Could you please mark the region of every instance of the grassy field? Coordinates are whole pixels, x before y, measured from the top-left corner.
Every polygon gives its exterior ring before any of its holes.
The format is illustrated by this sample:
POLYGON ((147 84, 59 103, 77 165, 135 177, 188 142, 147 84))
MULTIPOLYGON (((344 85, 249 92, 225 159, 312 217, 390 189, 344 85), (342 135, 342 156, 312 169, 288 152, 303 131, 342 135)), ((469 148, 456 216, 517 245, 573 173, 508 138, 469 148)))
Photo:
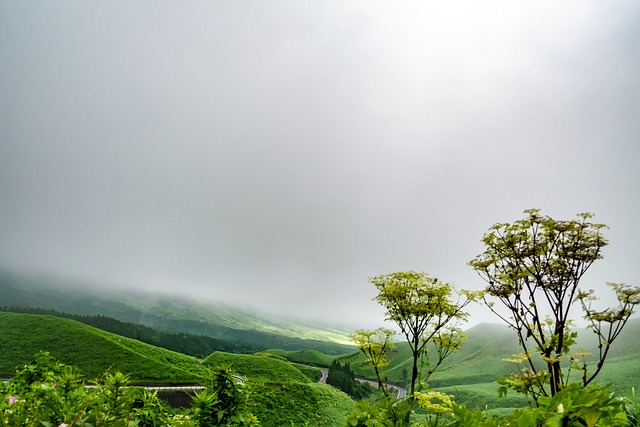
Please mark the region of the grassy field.
POLYGON ((328 355, 316 350, 290 351, 279 349, 269 349, 265 352, 281 356, 292 362, 313 366, 324 367, 329 367, 335 359, 350 355, 351 353, 340 355, 328 355))
POLYGON ((108 370, 117 370, 129 375, 134 381, 155 381, 184 383, 197 381, 207 375, 207 371, 195 358, 149 345, 97 329, 72 320, 49 316, 0 312, 0 374, 13 374, 16 367, 30 362, 36 352, 42 350, 50 352, 53 357, 66 364, 76 366, 87 379, 93 379, 108 370))
POLYGON ((238 375, 244 378, 248 381, 257 382, 275 383, 292 382, 307 383, 311 381, 303 372, 295 367, 292 363, 271 357, 260 355, 238 354, 219 352, 214 352, 204 360, 203 365, 211 367, 219 365, 228 365, 238 375))
POLYGON ((250 355, 215 352, 204 360, 204 365, 212 367, 220 365, 230 366, 233 371, 245 379, 245 385, 249 393, 248 409, 259 418, 263 427, 297 426, 320 427, 341 427, 347 414, 354 408, 355 402, 347 395, 325 384, 317 384, 319 369, 293 363, 268 353, 250 355))
POLYGON ((313 383, 294 383, 281 384, 269 383, 255 383, 250 386, 250 397, 248 403, 249 410, 260 419, 262 427, 302 426, 313 427, 342 427, 347 414, 355 408, 355 402, 346 394, 328 385, 313 383))

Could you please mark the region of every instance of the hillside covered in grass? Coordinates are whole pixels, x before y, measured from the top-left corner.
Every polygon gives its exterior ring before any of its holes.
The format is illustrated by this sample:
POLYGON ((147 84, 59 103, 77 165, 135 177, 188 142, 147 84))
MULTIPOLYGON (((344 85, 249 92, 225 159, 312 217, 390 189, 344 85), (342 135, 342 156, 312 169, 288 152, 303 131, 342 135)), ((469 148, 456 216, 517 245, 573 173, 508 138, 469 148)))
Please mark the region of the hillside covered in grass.
POLYGON ((307 383, 311 381, 302 371, 298 369, 290 362, 264 355, 236 354, 220 352, 214 352, 204 360, 203 365, 211 367, 222 365, 227 365, 237 374, 249 381, 256 382, 275 383, 292 382, 307 383))
POLYGON ((72 320, 53 316, 0 312, 0 374, 13 374, 16 367, 30 362, 37 351, 47 351, 55 358, 66 364, 76 366, 87 379, 91 380, 108 370, 117 370, 128 375, 134 381, 156 381, 182 383, 199 381, 207 375, 207 371, 195 358, 146 344, 94 328, 72 320))
POLYGON ((229 366, 232 371, 244 378, 245 384, 249 391, 247 405, 250 411, 259 417, 262 427, 280 427, 289 425, 315 427, 341 427, 348 413, 354 409, 356 403, 348 395, 326 384, 317 384, 317 378, 309 369, 320 372, 317 368, 311 368, 298 365, 268 353, 251 355, 214 352, 202 362, 206 367, 229 366))
MULTIPOLYGON (((504 325, 484 323, 471 328, 465 332, 468 337, 461 350, 450 355, 439 369, 433 374, 428 383, 431 388, 455 396, 457 401, 466 404, 470 407, 493 408, 512 408, 524 406, 527 400, 513 392, 509 392, 507 399, 497 399, 498 379, 507 376, 516 370, 516 366, 503 360, 521 352, 515 333, 504 325)), ((634 318, 629 321, 621 335, 613 344, 602 370, 596 380, 597 384, 604 385, 610 384, 612 390, 624 393, 640 385, 640 365, 637 360, 640 355, 640 319, 634 318)), ((411 370, 411 355, 407 343, 400 342, 388 353, 389 363, 383 374, 391 383, 406 386, 411 370)), ((335 359, 343 363, 348 363, 357 375, 369 378, 375 378, 374 371, 361 353, 353 353, 335 359)), ((597 349, 597 343, 589 329, 581 329, 573 351, 584 349, 592 353, 587 359, 590 363, 590 369, 595 369, 597 349)), ((581 372, 574 371, 571 375, 578 379, 581 372)))
POLYGON ((85 316, 101 315, 129 323, 144 325, 167 333, 185 333, 210 337, 225 343, 227 351, 234 343, 240 351, 259 351, 270 348, 279 348, 289 350, 302 350, 313 349, 329 354, 341 354, 353 349, 346 331, 323 326, 309 325, 280 318, 253 310, 232 306, 218 302, 182 298, 175 295, 139 294, 123 292, 100 292, 89 284, 68 282, 49 278, 19 274, 0 270, 0 304, 5 307, 25 307, 55 310, 61 312, 85 316))
POLYGON ((316 350, 292 351, 280 349, 270 349, 265 352, 278 355, 292 362, 313 366, 322 367, 329 367, 335 359, 347 356, 353 354, 355 350, 342 355, 328 355, 316 350))

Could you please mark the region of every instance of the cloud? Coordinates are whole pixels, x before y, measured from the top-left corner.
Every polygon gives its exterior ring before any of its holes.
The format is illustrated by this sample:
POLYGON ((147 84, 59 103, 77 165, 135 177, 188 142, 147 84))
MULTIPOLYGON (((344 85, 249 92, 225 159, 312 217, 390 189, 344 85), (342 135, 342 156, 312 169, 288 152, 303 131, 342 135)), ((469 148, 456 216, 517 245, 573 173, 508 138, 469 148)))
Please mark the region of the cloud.
POLYGON ((483 286, 465 263, 482 250, 479 239, 493 222, 518 220, 526 208, 539 207, 552 216, 569 217, 580 211, 595 211, 598 220, 611 225, 611 246, 594 279, 638 282, 633 270, 638 173, 636 169, 639 101, 637 5, 630 1, 612 5, 589 2, 518 4, 490 1, 441 4, 368 2, 308 4, 298 3, 192 3, 178 7, 167 3, 77 5, 39 2, 0 5, 0 54, 3 58, 0 96, 0 265, 71 275, 106 284, 173 290, 260 306, 288 315, 374 325, 382 319, 366 277, 403 269, 423 270, 467 288, 483 286))

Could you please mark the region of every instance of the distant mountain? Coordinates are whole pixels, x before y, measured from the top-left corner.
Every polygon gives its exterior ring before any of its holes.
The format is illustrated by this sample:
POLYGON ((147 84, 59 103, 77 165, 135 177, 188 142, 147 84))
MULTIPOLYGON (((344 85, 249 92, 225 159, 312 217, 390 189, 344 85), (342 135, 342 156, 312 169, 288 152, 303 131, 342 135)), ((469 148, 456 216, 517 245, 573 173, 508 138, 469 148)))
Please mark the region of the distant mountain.
POLYGON ((144 293, 107 292, 83 283, 74 283, 46 278, 0 271, 0 306, 8 306, 42 308, 83 315, 101 315, 127 322, 144 325, 168 332, 197 334, 224 340, 250 343, 254 349, 281 348, 292 350, 302 350, 312 348, 328 354, 340 354, 352 350, 347 332, 325 327, 307 325, 216 302, 208 302, 144 293))

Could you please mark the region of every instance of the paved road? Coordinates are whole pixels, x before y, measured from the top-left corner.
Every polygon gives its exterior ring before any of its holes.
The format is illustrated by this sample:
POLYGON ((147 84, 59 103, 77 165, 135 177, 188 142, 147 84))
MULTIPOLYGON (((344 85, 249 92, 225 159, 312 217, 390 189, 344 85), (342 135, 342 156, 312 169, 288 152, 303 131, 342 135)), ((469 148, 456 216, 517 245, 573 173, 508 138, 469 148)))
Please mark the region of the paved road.
MULTIPOLYGON (((385 384, 387 387, 396 391, 396 396, 398 399, 406 397, 407 393, 407 390, 401 387, 391 384, 385 384)), ((318 381, 321 383, 326 384, 326 380, 328 375, 328 369, 324 368, 320 368, 322 375, 321 379, 318 381)), ((355 379, 362 383, 367 383, 371 385, 376 388, 378 387, 378 383, 364 378, 357 378, 355 379)))
POLYGON ((320 383, 325 384, 328 376, 328 369, 324 368, 320 368, 322 375, 321 379, 319 381, 320 383))
MULTIPOLYGON (((155 386, 133 385, 127 387, 138 387, 143 388, 148 390, 165 391, 200 391, 204 389, 204 386, 195 385, 181 386, 155 386)), ((236 375, 232 375, 232 377, 238 384, 242 384, 245 382, 244 378, 236 375)), ((91 384, 87 384, 84 388, 96 388, 96 385, 91 384)))
MULTIPOLYGON (((385 386, 396 391, 396 396, 398 399, 406 397, 407 393, 407 390, 401 387, 392 384, 386 383, 385 382, 385 386)), ((376 388, 378 387, 378 382, 363 378, 355 378, 360 382, 369 384, 372 386, 376 388)))

